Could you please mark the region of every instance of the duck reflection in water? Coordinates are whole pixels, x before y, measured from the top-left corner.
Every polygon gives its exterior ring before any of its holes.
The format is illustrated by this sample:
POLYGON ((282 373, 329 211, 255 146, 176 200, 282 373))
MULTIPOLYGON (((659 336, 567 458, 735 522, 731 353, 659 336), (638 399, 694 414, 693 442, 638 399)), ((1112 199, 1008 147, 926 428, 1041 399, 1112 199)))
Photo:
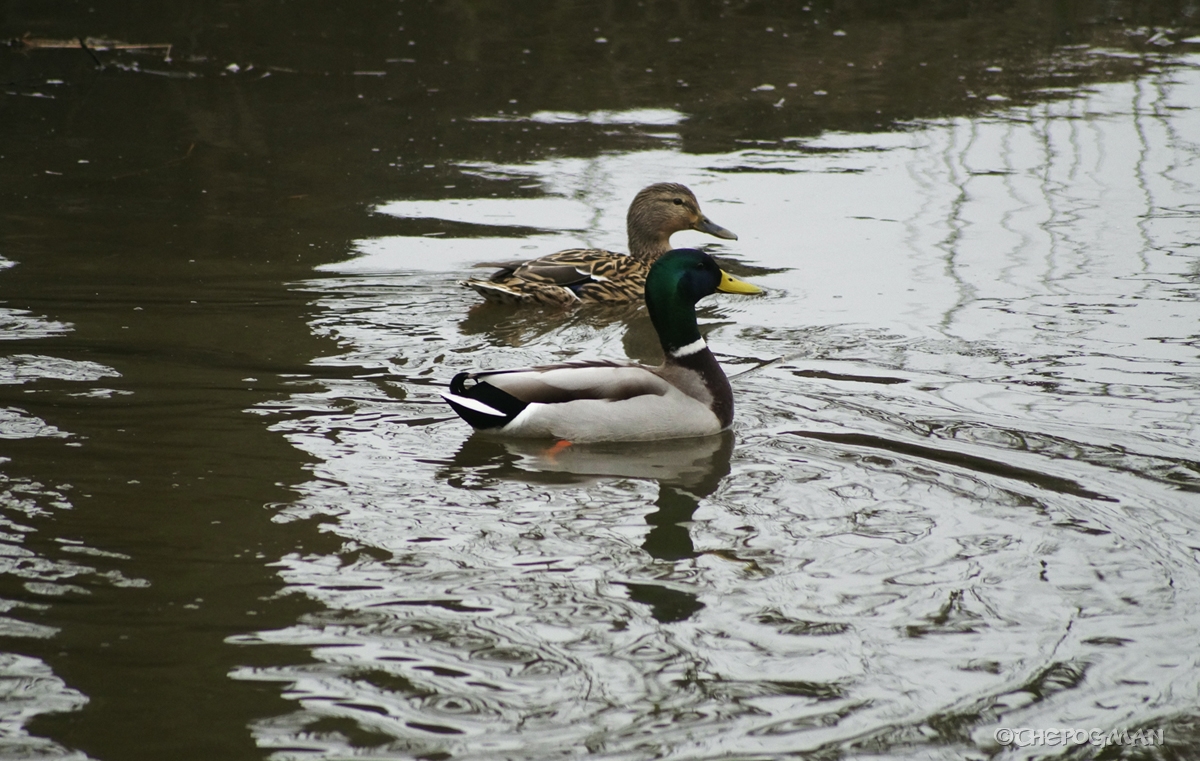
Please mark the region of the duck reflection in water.
MULTIPOLYGON (((560 345, 574 344, 581 340, 593 341, 598 345, 621 344, 624 355, 632 361, 653 365, 663 362, 663 353, 658 336, 646 315, 645 304, 585 305, 565 314, 547 309, 524 309, 484 302, 459 323, 458 329, 464 336, 478 336, 486 339, 489 345, 515 347, 535 345, 560 345)), ((700 334, 707 340, 710 333, 736 323, 727 317, 727 307, 721 304, 700 304, 696 309, 700 334)))
MULTIPOLYGON (((611 335, 614 340, 618 333, 636 329, 645 334, 642 338, 657 351, 657 338, 644 315, 644 303, 590 304, 567 311, 553 307, 525 308, 484 302, 470 307, 465 318, 459 322, 458 329, 463 336, 482 336, 494 345, 518 347, 533 344, 551 334, 576 331, 593 336, 611 335)), ((642 358, 638 355, 630 355, 637 360, 642 358)))
MULTIPOLYGON (((490 481, 507 480, 556 485, 583 484, 602 478, 628 478, 658 482, 655 510, 644 518, 650 527, 641 546, 645 552, 657 560, 671 562, 698 557, 687 525, 701 500, 713 494, 729 472, 734 440, 731 430, 710 436, 662 441, 582 444, 554 448, 543 441, 500 439, 480 433, 467 438, 448 466, 439 474, 455 487, 476 489, 490 481)), ((652 582, 626 583, 631 600, 649 605, 653 616, 662 623, 684 620, 704 606, 694 594, 652 582)))

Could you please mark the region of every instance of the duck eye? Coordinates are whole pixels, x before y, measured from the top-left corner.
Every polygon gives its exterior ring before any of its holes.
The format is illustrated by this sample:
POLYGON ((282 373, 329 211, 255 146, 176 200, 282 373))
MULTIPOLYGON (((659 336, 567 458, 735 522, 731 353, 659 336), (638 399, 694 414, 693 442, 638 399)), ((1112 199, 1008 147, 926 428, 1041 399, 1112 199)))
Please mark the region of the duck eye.
POLYGON ((684 203, 682 199, 680 198, 673 198, 673 203, 678 206, 680 206, 684 203))

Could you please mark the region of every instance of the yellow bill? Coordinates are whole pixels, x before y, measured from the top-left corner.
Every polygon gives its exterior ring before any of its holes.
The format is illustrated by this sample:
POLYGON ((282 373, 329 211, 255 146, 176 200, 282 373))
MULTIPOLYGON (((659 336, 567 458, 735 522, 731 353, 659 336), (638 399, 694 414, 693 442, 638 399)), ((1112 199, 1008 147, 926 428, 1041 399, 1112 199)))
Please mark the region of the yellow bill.
POLYGON ((721 272, 722 277, 717 289, 719 292, 744 294, 756 294, 764 292, 760 287, 734 277, 723 270, 721 272))

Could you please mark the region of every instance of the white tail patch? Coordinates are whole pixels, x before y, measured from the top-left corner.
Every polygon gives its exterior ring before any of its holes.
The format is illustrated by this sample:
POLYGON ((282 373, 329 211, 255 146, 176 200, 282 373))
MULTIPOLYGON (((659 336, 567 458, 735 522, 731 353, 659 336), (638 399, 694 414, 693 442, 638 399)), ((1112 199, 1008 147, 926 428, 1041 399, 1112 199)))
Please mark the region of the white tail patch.
POLYGON ((694 354, 707 348, 707 345, 703 337, 693 342, 678 348, 671 352, 671 356, 675 358, 680 358, 694 354))
POLYGON ((438 391, 444 398, 455 403, 485 415, 493 416, 500 419, 505 419, 505 414, 477 400, 457 395, 444 391, 438 391))

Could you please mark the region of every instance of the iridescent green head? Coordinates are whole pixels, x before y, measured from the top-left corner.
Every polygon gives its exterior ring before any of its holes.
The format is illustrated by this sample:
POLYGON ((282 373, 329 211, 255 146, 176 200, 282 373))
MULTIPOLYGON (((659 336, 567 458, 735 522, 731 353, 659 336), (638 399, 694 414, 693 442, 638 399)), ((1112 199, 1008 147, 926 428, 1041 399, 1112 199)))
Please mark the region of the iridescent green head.
POLYGON ((651 267, 645 283, 645 297, 649 314, 666 352, 669 356, 682 347, 689 346, 700 338, 695 316, 695 305, 699 299, 716 292, 751 294, 762 293, 760 288, 731 276, 720 268, 710 255, 695 249, 674 249, 661 256, 651 267))

